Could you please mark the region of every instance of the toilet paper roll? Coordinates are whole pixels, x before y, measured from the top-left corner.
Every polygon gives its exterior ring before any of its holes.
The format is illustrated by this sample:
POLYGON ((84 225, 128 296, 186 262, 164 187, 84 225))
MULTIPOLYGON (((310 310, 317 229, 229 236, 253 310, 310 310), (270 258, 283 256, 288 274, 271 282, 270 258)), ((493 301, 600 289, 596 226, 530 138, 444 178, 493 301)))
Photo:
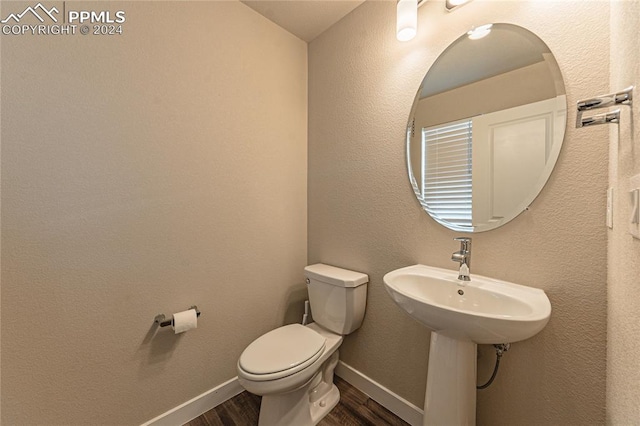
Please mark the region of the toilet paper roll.
POLYGON ((197 328, 197 314, 195 309, 189 309, 189 310, 173 314, 172 328, 173 328, 176 334, 184 332, 193 329, 197 328))

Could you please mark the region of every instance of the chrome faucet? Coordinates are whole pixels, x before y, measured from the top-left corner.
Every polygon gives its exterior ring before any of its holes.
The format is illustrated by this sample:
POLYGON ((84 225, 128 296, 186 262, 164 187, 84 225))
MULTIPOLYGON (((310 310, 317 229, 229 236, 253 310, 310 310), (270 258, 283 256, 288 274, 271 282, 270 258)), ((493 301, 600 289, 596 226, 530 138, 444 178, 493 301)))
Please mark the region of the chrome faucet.
POLYGON ((465 281, 470 281, 470 270, 471 248, 471 243, 472 239, 467 237, 458 237, 453 239, 456 241, 459 241, 461 245, 459 251, 453 253, 451 259, 453 261, 459 262, 460 266, 460 270, 458 280, 465 281))

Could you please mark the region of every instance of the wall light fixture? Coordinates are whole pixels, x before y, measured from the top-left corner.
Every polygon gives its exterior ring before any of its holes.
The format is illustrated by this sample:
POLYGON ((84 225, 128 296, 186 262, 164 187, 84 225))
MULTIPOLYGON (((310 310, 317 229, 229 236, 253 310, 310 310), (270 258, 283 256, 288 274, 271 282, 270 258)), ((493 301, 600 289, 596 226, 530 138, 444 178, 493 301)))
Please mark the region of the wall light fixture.
POLYGON ((417 18, 418 0, 397 0, 397 39, 400 41, 408 41, 414 38, 417 32, 417 18))
MULTIPOLYGON (((396 36, 399 41, 408 41, 414 38, 417 32, 417 9, 424 4, 428 0, 397 0, 397 31, 396 36)), ((446 0, 445 7, 449 12, 472 0, 446 0)))

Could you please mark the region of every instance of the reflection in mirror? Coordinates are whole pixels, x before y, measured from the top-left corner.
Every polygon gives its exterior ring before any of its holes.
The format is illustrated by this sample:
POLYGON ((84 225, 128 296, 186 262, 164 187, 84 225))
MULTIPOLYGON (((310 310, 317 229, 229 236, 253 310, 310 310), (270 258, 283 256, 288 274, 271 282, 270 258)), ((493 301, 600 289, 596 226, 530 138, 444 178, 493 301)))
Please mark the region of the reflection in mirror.
POLYGON ((511 24, 494 24, 481 27, 460 37, 441 54, 427 73, 417 93, 407 127, 407 156, 410 181, 420 204, 436 221, 453 230, 465 232, 479 232, 493 229, 510 221, 527 208, 545 185, 557 160, 563 140, 566 122, 566 99, 563 81, 558 65, 548 47, 537 36, 525 29, 511 24))

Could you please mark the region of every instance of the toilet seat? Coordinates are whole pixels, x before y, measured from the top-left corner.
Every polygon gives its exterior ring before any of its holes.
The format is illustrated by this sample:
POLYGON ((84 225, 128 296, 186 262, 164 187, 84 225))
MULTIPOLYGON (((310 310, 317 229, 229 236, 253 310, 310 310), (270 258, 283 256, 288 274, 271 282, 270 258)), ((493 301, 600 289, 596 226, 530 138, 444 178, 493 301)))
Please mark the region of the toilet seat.
POLYGON ((326 339, 314 330, 299 324, 291 324, 273 330, 258 338, 245 349, 238 362, 239 371, 246 379, 256 381, 265 381, 274 380, 294 374, 306 368, 317 360, 324 352, 326 345, 326 339))

